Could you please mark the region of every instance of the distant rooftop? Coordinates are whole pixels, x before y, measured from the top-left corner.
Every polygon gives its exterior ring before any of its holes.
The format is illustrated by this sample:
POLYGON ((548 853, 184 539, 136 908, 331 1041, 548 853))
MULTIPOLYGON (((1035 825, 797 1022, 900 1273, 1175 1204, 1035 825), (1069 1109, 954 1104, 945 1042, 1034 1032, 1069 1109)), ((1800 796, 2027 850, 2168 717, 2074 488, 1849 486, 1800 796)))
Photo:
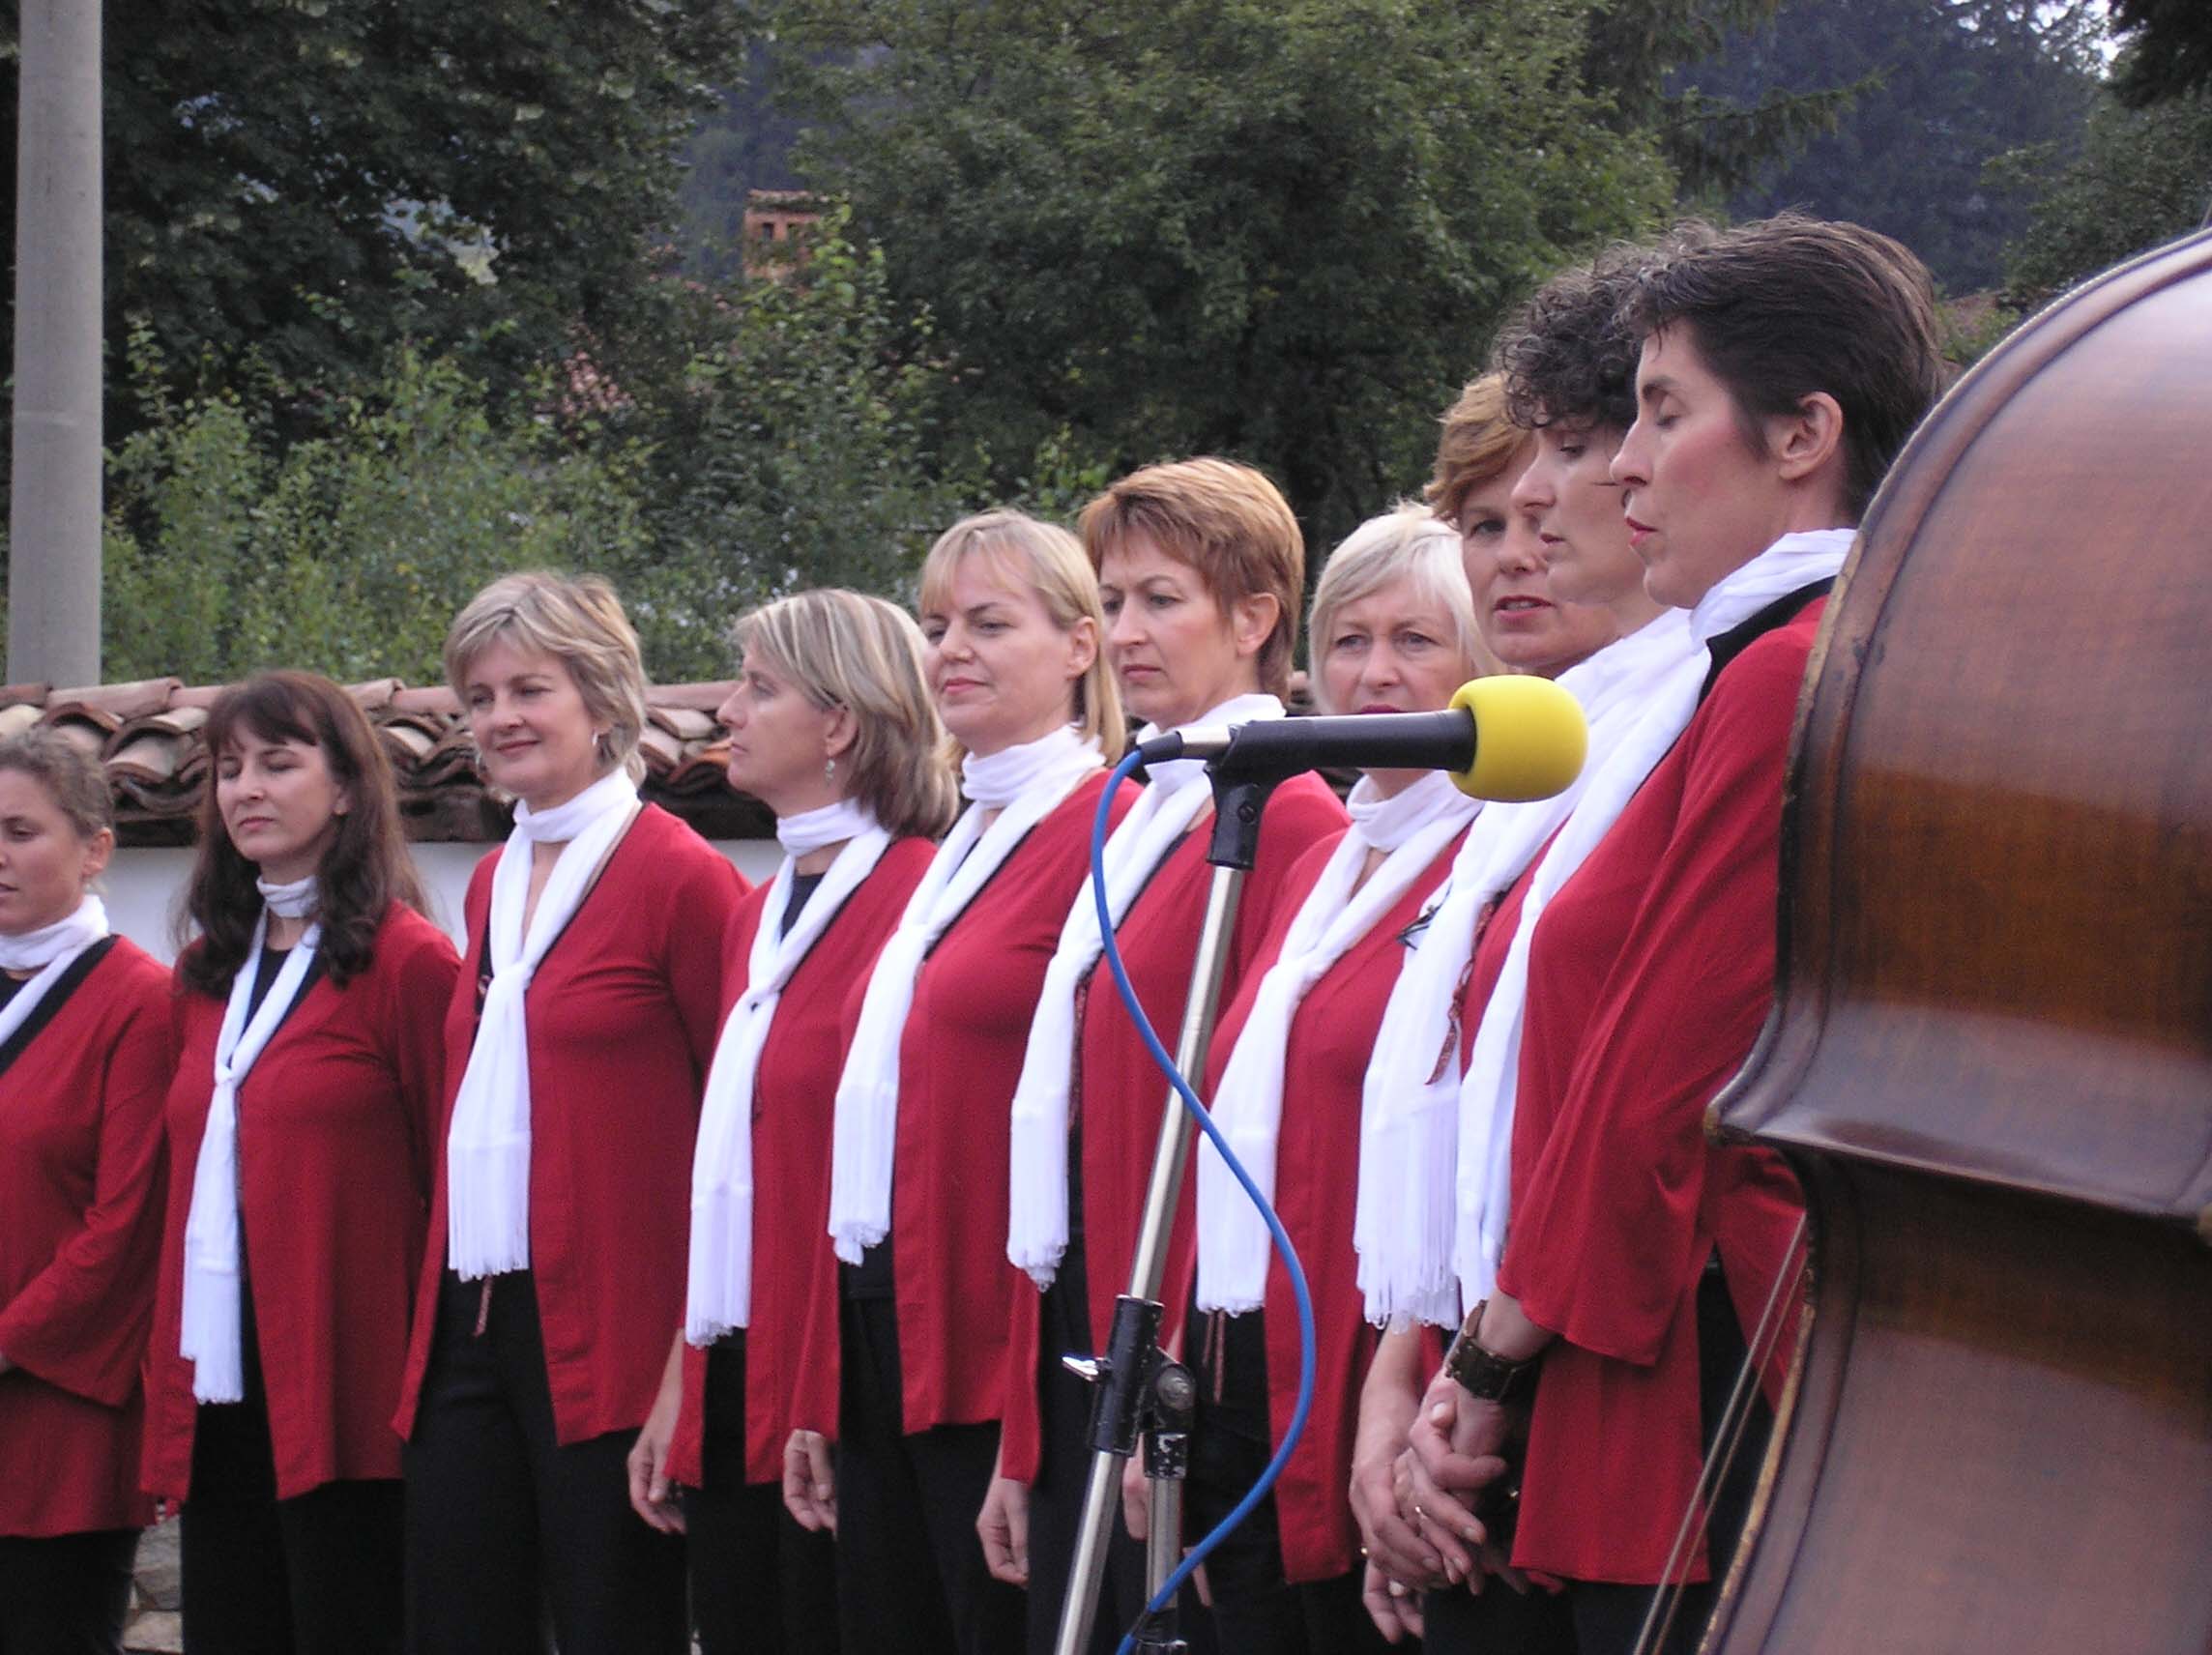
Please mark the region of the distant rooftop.
MULTIPOLYGON (((202 734, 209 708, 223 686, 189 686, 169 678, 77 688, 20 683, 0 688, 0 738, 41 723, 55 728, 101 758, 111 783, 119 843, 128 846, 190 845, 210 767, 202 734)), ((486 842, 504 838, 511 824, 510 808, 483 784, 456 696, 445 686, 418 688, 388 679, 348 686, 379 734, 394 769, 405 830, 412 841, 486 842)), ((721 682, 652 686, 648 692, 648 720, 641 743, 647 770, 643 794, 713 839, 771 838, 774 819, 757 800, 729 791, 724 778, 725 736, 713 715, 732 686, 721 682)))

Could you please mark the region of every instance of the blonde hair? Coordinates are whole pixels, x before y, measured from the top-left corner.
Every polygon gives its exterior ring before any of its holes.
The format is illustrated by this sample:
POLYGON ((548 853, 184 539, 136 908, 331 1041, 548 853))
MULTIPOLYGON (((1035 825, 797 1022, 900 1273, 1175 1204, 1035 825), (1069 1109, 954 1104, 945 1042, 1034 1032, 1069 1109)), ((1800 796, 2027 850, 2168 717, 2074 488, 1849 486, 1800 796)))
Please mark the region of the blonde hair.
POLYGON ((1085 508, 1079 522, 1084 549, 1094 571, 1106 556, 1133 535, 1148 535, 1163 552, 1192 568, 1224 612, 1246 597, 1264 594, 1277 599, 1277 622, 1254 661, 1259 688, 1280 696, 1288 690, 1301 606, 1305 561, 1302 534, 1283 496, 1266 477, 1251 467, 1213 457, 1148 466, 1116 482, 1085 508))
POLYGON ((1505 374, 1493 372, 1469 383, 1442 419, 1433 479, 1424 489, 1424 498, 1434 516, 1457 527, 1469 496, 1505 473, 1533 440, 1529 431, 1511 421, 1505 374))
POLYGON ((1462 566, 1458 532, 1417 503, 1407 502, 1356 528, 1331 554, 1322 573, 1313 597, 1308 639, 1311 680, 1318 704, 1323 693, 1322 666, 1337 613, 1400 579, 1410 579, 1420 595, 1441 605, 1453 624, 1456 643, 1470 678, 1487 676, 1501 670, 1479 636, 1471 593, 1462 566))
POLYGON ((1090 618, 1099 644, 1091 665, 1076 683, 1075 723, 1081 736, 1097 739, 1107 763, 1117 762, 1126 742, 1126 725, 1103 644, 1106 628, 1096 576, 1075 535, 1011 508, 1001 508, 966 517, 948 528, 933 544, 920 573, 919 594, 924 612, 946 602, 954 568, 972 553, 987 556, 1011 582, 1033 591, 1054 624, 1065 632, 1090 618))
POLYGON ((646 682, 637 637, 611 585, 597 576, 569 577, 547 571, 527 571, 501 577, 480 592, 455 618, 444 647, 444 663, 449 683, 466 704, 465 675, 483 650, 499 642, 556 658, 569 674, 592 719, 608 727, 597 747, 603 774, 621 765, 634 781, 644 779, 644 764, 638 748, 646 714, 646 682))
POLYGON ((823 711, 843 707, 854 714, 855 740, 839 761, 848 777, 845 795, 869 808, 883 827, 895 836, 936 837, 950 824, 959 804, 956 776, 946 759, 946 736, 926 686, 920 632, 910 615, 882 598, 839 588, 806 591, 761 606, 741 618, 732 628, 733 643, 748 665, 763 665, 788 680, 812 705, 823 711))

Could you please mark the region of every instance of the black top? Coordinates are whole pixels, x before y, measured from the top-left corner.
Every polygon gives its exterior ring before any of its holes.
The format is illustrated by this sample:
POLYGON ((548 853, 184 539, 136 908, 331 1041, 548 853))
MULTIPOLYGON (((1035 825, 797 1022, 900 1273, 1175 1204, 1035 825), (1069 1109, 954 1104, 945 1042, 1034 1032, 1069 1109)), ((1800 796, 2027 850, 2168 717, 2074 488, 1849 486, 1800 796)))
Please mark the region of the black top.
POLYGON ((895 1297, 895 1284, 892 1240, 888 1233, 883 1241, 863 1249, 860 1263, 856 1264, 839 1263, 840 1295, 845 1299, 858 1301, 889 1300, 895 1297))
POLYGON ((1785 595, 1735 626, 1714 638, 1708 646, 1711 665, 1700 689, 1701 705, 1726 666, 1759 638, 1790 623, 1810 602, 1830 593, 1835 581, 1831 576, 1785 595))
POLYGON ((788 935, 813 892, 819 887, 825 875, 821 873, 800 874, 795 872, 789 891, 785 910, 780 919, 779 935, 788 935))
MULTIPOLYGON (((269 947, 265 943, 248 997, 247 1015, 248 1022, 255 1015, 291 955, 293 949, 269 947)), ((310 960, 291 1002, 278 1020, 278 1027, 324 973, 324 956, 318 949, 310 960)))

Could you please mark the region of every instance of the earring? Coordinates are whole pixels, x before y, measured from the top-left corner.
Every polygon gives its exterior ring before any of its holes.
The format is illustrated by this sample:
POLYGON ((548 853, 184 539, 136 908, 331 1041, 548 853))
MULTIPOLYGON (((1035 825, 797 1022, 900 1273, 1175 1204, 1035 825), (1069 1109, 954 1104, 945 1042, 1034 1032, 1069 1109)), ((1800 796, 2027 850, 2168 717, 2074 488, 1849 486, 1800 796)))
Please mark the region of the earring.
POLYGON ((833 756, 826 758, 824 771, 826 783, 833 784, 835 779, 835 761, 833 756))

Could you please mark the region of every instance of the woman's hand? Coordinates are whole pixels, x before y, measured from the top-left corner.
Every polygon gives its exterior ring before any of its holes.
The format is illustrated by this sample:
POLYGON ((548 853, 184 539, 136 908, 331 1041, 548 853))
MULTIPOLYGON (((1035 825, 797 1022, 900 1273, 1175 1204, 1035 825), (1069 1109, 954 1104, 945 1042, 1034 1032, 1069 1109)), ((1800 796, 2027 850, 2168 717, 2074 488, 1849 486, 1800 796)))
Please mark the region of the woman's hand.
POLYGON ((783 1496, 787 1508, 801 1526, 813 1532, 836 1532, 835 1487, 831 1455, 825 1436, 816 1432, 796 1429, 787 1440, 784 1451, 783 1496))
POLYGON ((989 1571, 994 1579, 1026 1588, 1030 1582, 1028 1540, 1029 1521, 1029 1484, 994 1472, 976 1525, 989 1571))
POLYGON ((642 1520, 661 1533, 682 1534, 686 1526, 682 1507, 667 1474, 668 1452, 680 1409, 682 1391, 683 1340, 680 1333, 672 1346, 655 1403, 626 1458, 630 1504, 642 1520))
POLYGON ((1371 1619, 1388 1643, 1396 1645, 1410 1635, 1418 1639, 1423 1633, 1417 1591, 1388 1577, 1370 1558, 1364 1567, 1362 1600, 1371 1619))
POLYGON ((1520 1593, 1530 1589, 1526 1577, 1508 1565, 1506 1549, 1494 1543, 1472 1509, 1474 1493, 1505 1473, 1507 1466, 1501 1453, 1511 1423, 1504 1409, 1495 1403, 1470 1397, 1449 1375, 1439 1374, 1422 1400, 1420 1414, 1409 1434, 1409 1451, 1402 1465, 1401 1499, 1413 1514, 1419 1532, 1444 1555, 1447 1579, 1479 1593, 1486 1576, 1497 1576, 1520 1593))
POLYGON ((1121 1474, 1121 1500, 1125 1525, 1133 1538, 1141 1543, 1148 1539, 1150 1513, 1150 1484, 1143 1471, 1141 1451, 1124 1462, 1121 1474))
POLYGON ((1409 1432, 1419 1405, 1419 1335, 1407 1333, 1386 1335, 1376 1355, 1362 1389, 1352 1466, 1350 1502, 1361 1534, 1363 1553, 1390 1579, 1418 1591, 1445 1583, 1441 1555, 1420 1535, 1409 1510, 1400 1506, 1397 1496, 1397 1462, 1406 1449, 1409 1432))
POLYGON ((1409 1452, 1400 1462, 1396 1491, 1401 1508, 1411 1515, 1421 1537, 1441 1554, 1446 1579, 1452 1583, 1479 1582, 1478 1553, 1488 1541, 1487 1531, 1472 1512, 1473 1492, 1503 1474, 1507 1466, 1498 1452, 1504 1442, 1507 1422, 1502 1408, 1469 1396, 1449 1375, 1440 1374, 1431 1382, 1409 1433, 1409 1452))

